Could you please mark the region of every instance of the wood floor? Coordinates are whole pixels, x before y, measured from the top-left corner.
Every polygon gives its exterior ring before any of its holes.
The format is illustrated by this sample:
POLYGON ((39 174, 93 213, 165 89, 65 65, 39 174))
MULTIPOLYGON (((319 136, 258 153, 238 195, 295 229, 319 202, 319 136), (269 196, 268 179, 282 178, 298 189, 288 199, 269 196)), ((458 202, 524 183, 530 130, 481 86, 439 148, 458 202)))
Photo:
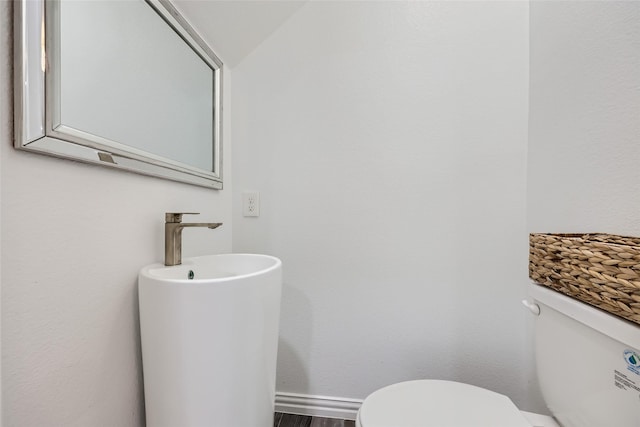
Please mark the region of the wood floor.
POLYGON ((355 427, 355 421, 349 420, 342 420, 327 418, 311 417, 309 416, 280 413, 275 412, 274 427, 355 427))

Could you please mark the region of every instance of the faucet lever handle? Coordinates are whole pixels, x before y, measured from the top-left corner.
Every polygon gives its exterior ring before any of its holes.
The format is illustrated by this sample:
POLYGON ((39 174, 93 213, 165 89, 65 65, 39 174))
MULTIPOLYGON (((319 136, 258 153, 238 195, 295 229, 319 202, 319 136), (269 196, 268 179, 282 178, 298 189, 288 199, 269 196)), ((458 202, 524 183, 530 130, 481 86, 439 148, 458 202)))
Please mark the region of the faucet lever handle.
POLYGON ((182 220, 182 215, 198 215, 199 213, 190 212, 176 213, 172 213, 169 212, 165 213, 165 222, 170 223, 180 223, 182 220))

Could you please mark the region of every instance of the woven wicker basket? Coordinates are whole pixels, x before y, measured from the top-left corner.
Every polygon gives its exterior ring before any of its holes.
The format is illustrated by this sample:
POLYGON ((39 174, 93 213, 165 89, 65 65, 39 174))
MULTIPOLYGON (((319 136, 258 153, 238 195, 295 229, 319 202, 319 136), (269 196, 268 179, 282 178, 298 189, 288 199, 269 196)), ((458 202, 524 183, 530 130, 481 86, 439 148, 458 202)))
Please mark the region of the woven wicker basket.
POLYGON ((538 283, 631 321, 640 324, 640 238, 628 237, 605 234, 530 234, 529 277, 538 283))

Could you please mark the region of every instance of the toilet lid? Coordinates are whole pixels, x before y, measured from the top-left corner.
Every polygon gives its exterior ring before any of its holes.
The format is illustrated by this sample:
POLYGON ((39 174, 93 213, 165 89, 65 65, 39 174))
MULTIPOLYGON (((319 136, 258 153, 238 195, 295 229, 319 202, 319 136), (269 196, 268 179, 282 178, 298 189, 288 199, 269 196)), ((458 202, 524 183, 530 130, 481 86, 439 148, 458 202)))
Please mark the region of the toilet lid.
POLYGON ((436 380, 419 380, 394 384, 374 392, 364 400, 359 413, 361 427, 428 427, 532 427, 508 397, 482 388, 457 382, 436 380))

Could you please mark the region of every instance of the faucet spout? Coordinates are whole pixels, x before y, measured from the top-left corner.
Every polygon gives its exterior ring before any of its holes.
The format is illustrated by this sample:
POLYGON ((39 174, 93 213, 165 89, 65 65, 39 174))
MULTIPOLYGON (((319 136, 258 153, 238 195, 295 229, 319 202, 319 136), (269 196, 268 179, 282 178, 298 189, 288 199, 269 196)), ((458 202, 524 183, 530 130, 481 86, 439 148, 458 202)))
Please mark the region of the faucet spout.
POLYGON ((213 229, 217 228, 223 224, 221 223, 180 223, 181 228, 192 227, 197 227, 213 229))
POLYGON ((182 223, 181 221, 183 213, 166 213, 165 232, 165 265, 170 266, 181 265, 182 239, 182 229, 190 227, 194 227, 214 229, 222 225, 222 223, 182 223))

